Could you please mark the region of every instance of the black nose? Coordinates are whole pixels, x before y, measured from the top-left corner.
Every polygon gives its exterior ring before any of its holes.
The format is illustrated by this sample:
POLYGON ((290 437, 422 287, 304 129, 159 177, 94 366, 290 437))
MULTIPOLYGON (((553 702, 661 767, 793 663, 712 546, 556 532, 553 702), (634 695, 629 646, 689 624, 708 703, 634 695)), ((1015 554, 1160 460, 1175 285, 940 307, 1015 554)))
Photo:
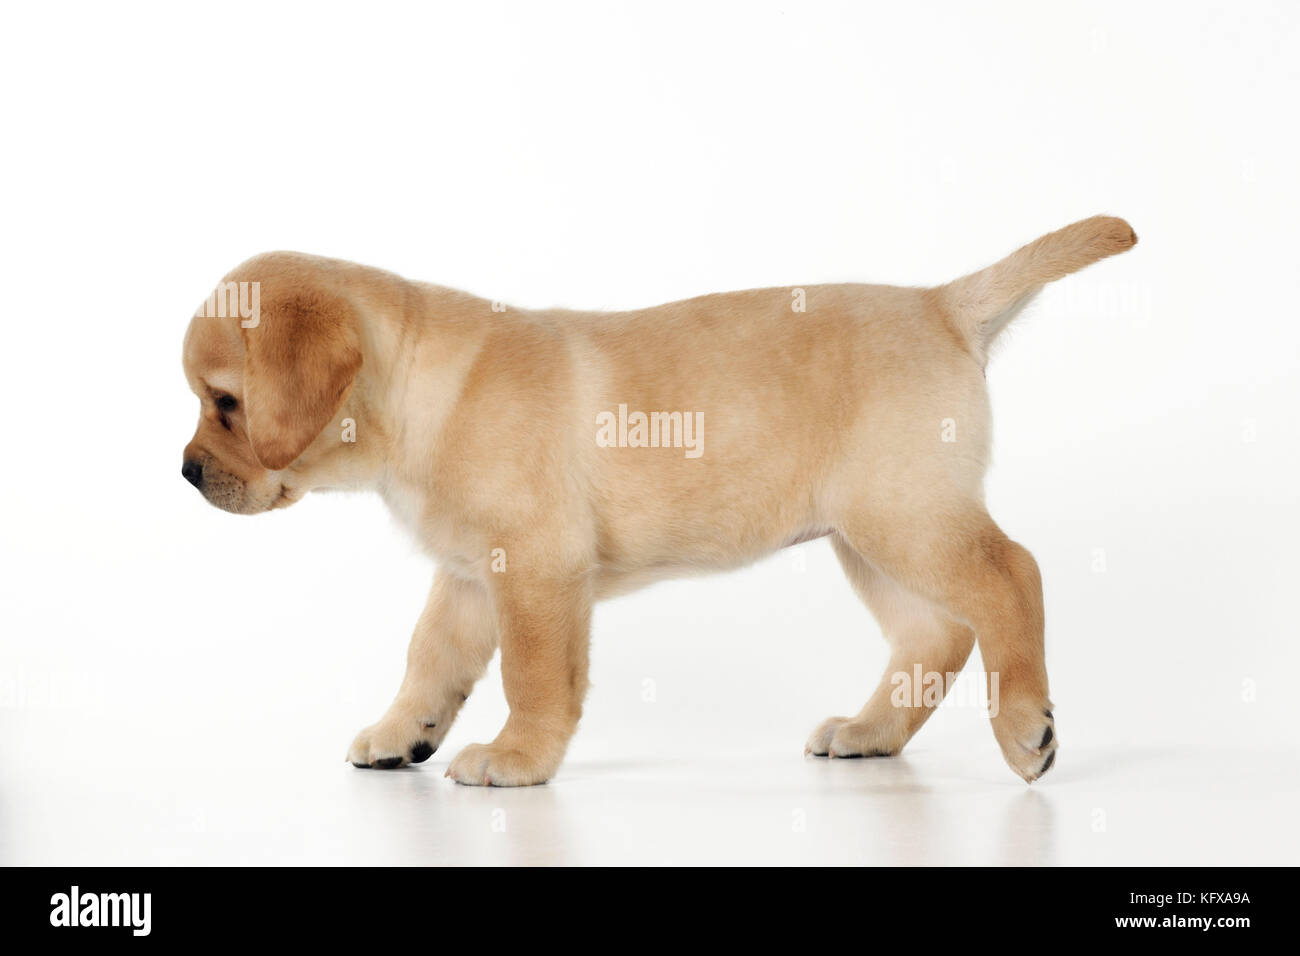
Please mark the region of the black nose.
POLYGON ((196 460, 188 460, 183 463, 181 472, 184 478, 197 488, 202 486, 203 479, 203 468, 201 463, 196 460))

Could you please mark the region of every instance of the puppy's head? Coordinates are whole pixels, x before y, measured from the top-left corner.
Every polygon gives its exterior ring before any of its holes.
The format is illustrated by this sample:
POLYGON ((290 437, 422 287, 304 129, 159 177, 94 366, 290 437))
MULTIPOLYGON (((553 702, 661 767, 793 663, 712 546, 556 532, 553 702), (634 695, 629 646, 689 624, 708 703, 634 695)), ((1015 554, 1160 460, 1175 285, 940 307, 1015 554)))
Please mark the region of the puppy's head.
POLYGON ((348 302, 291 270, 286 273, 262 262, 265 275, 259 278, 256 259, 219 284, 217 296, 229 296, 230 308, 214 307, 211 296, 190 323, 183 346, 183 363, 188 382, 200 401, 199 427, 183 454, 182 474, 211 504, 235 514, 255 514, 291 504, 316 485, 339 448, 338 434, 321 434, 345 403, 362 361, 356 313, 348 302))

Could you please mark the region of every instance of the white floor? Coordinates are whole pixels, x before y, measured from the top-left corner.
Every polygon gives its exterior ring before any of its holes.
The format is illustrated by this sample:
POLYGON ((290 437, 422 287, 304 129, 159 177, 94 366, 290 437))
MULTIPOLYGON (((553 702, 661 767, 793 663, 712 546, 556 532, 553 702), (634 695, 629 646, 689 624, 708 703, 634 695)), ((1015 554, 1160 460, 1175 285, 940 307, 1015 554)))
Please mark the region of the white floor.
POLYGON ((968 713, 971 733, 943 734, 929 746, 921 736, 901 758, 832 761, 801 757, 799 740, 748 751, 721 744, 690 748, 685 740, 663 741, 658 753, 640 743, 624 757, 584 757, 581 742, 551 785, 523 790, 464 788, 442 777, 452 746, 419 767, 387 772, 355 770, 342 761, 339 742, 297 753, 204 753, 169 735, 169 749, 108 747, 93 720, 45 727, 44 741, 62 740, 62 752, 35 752, 12 733, 3 739, 5 760, 0 818, 0 862, 7 864, 397 864, 401 865, 502 864, 1272 864, 1295 863, 1300 845, 1294 821, 1298 778, 1294 758, 1282 753, 1148 748, 1135 741, 1107 751, 1063 748, 1056 770, 1029 788, 1003 767, 985 728, 968 713))

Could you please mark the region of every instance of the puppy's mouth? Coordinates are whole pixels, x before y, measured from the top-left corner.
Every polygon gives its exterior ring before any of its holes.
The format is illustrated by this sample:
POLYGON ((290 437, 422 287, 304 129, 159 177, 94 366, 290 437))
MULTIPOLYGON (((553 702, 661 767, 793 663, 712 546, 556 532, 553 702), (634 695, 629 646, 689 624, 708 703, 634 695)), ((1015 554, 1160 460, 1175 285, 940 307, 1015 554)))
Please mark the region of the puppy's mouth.
POLYGON ((302 495, 282 483, 279 493, 273 502, 268 506, 267 510, 273 510, 287 507, 297 502, 302 495))
POLYGON ((285 484, 262 490, 237 477, 214 466, 210 458, 205 463, 200 491, 209 504, 229 513, 244 515, 254 515, 288 507, 301 499, 303 492, 285 484))

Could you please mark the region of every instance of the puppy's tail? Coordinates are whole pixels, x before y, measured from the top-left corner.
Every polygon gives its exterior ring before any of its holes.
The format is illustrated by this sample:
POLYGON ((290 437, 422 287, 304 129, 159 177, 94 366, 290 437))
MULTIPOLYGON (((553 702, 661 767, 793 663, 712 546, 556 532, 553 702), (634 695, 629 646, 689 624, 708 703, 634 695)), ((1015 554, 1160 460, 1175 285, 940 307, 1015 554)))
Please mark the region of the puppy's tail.
POLYGON ((1097 216, 1075 223, 1036 239, 992 266, 954 281, 936 290, 942 307, 981 364, 986 363, 988 347, 993 340, 1047 283, 1063 277, 1102 259, 1129 250, 1137 241, 1136 234, 1126 221, 1117 217, 1097 216))

